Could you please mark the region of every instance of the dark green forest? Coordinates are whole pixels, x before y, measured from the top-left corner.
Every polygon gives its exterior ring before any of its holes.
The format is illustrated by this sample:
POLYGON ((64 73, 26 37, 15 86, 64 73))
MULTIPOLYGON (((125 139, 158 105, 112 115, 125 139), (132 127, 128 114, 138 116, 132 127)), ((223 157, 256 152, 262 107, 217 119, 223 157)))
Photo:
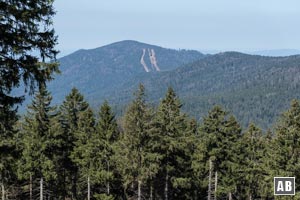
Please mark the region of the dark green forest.
MULTIPOLYGON (((160 99, 164 94, 168 87, 172 87, 181 98, 183 103, 182 110, 199 120, 203 118, 213 105, 218 104, 231 111, 240 121, 241 125, 245 128, 250 122, 254 122, 265 131, 275 123, 281 112, 287 109, 290 101, 294 99, 299 99, 300 81, 300 55, 281 57, 270 57, 244 54, 237 52, 226 52, 213 55, 205 55, 191 51, 175 51, 133 41, 123 41, 94 49, 79 51, 59 59, 61 74, 48 84, 48 88, 53 95, 53 104, 60 104, 71 89, 75 86, 82 92, 92 108, 97 109, 106 98, 115 110, 118 116, 123 113, 125 107, 132 99, 131 95, 139 83, 143 83, 150 95, 148 97, 149 103, 158 105, 160 99), (155 49, 158 64, 161 70, 146 72, 140 62, 143 49, 155 49)), ((26 103, 30 104, 29 97, 26 103)))
POLYGON ((213 106, 200 123, 182 112, 180 99, 170 87, 157 107, 152 107, 148 104, 144 86, 140 85, 134 94, 134 99, 128 106, 123 116, 116 118, 108 102, 104 102, 97 112, 93 112, 83 95, 74 87, 62 104, 56 107, 51 106, 51 95, 45 87, 40 87, 27 111, 26 115, 13 122, 13 128, 11 133, 1 134, 1 184, 3 199, 36 199, 43 195, 42 199, 164 199, 273 199, 273 176, 296 176, 296 191, 299 190, 299 176, 300 102, 296 100, 292 101, 290 107, 280 118, 274 126, 274 130, 264 132, 252 122, 247 129, 242 129, 237 119, 229 112, 218 106, 213 106))
MULTIPOLYGON (((55 13, 52 0, 1 0, 0 5, 0 173, 0 188, 1 200, 100 200, 148 200, 249 199, 300 199, 299 193, 291 197, 273 197, 273 176, 296 176, 296 191, 300 191, 300 101, 292 100, 289 107, 273 124, 274 128, 266 130, 251 122, 253 115, 248 113, 247 108, 255 108, 259 113, 274 116, 267 112, 267 108, 278 109, 280 104, 299 92, 299 56, 275 58, 268 58, 266 64, 265 57, 251 57, 235 53, 218 54, 211 59, 193 51, 166 51, 155 48, 156 52, 163 51, 169 55, 165 62, 174 57, 183 62, 200 58, 201 60, 170 72, 161 72, 163 79, 157 79, 156 83, 170 87, 160 95, 152 93, 153 89, 148 86, 155 74, 143 86, 141 83, 127 102, 125 111, 118 116, 108 100, 96 109, 88 103, 86 96, 74 87, 59 105, 53 104, 49 84, 59 72, 57 58, 57 37, 54 32, 52 19, 55 13), (208 94, 213 90, 218 91, 217 95, 225 94, 237 107, 245 105, 247 98, 252 102, 258 102, 266 107, 259 107, 253 103, 242 108, 236 118, 228 108, 223 108, 209 99, 201 99, 210 104, 187 105, 186 109, 205 114, 200 121, 183 112, 183 104, 190 96, 196 103, 199 99, 195 92, 200 89, 208 94), (18 108, 28 93, 34 96, 25 114, 18 114, 18 108), (194 95, 185 94, 182 102, 176 91, 191 91, 194 95), (15 95, 13 90, 23 85, 26 91, 19 95, 15 95), (157 95, 160 100, 157 104, 153 104, 150 98, 157 95), (180 79, 184 73, 193 83, 183 84, 188 79, 180 79), (204 69, 211 71, 210 75, 200 72, 204 69), (238 120, 246 115, 242 125, 238 120), (180 89, 178 85, 185 85, 189 87, 180 89), (269 100, 262 100, 263 94, 269 100), (209 62, 215 68, 208 67, 209 62), (234 101, 241 98, 245 101, 234 101), (265 62, 257 62, 261 58, 265 62), (223 82, 215 82, 218 78, 223 82)), ((58 84, 57 89, 66 89, 67 84, 58 84)), ((138 58, 135 53, 132 58, 138 58)), ((103 92, 98 87, 97 92, 103 92)), ((108 54, 112 52, 108 47, 108 54)), ((226 96, 222 101, 226 103, 226 96)))

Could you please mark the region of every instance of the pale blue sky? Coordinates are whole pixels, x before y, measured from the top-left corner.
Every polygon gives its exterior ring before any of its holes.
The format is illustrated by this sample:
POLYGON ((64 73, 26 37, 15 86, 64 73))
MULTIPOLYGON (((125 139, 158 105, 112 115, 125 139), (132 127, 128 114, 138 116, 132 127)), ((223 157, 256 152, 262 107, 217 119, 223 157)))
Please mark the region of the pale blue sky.
POLYGON ((249 51, 271 49, 300 49, 300 0, 146 0, 56 0, 54 5, 57 12, 54 21, 56 32, 59 36, 59 43, 58 48, 64 55, 72 52, 78 49, 87 49, 94 48, 111 43, 122 40, 130 39, 171 48, 179 48, 205 50, 226 50, 249 51))

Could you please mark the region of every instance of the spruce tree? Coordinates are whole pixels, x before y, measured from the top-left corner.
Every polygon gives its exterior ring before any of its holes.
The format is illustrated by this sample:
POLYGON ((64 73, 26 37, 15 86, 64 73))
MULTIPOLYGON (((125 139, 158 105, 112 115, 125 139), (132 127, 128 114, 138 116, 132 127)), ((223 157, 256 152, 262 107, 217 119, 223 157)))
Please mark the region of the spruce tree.
POLYGON ((101 152, 98 152, 99 162, 100 165, 98 169, 95 174, 96 176, 96 182, 104 187, 106 192, 101 196, 109 196, 116 195, 116 194, 120 188, 115 184, 119 182, 116 178, 118 175, 116 171, 116 161, 114 160, 115 154, 115 145, 119 138, 119 132, 117 123, 114 115, 110 106, 106 100, 100 107, 99 115, 99 119, 96 126, 96 132, 94 140, 100 145, 101 152))
POLYGON ((236 188, 239 180, 240 162, 241 162, 240 157, 239 147, 238 143, 241 137, 241 131, 242 131, 241 127, 234 116, 232 115, 227 117, 226 122, 224 128, 221 132, 222 136, 219 138, 222 141, 220 147, 225 150, 225 158, 221 161, 220 172, 220 189, 227 193, 229 200, 233 199, 233 193, 236 192, 236 188))
MULTIPOLYGON (((102 149, 96 149, 93 142, 97 142, 94 140, 95 128, 95 121, 93 113, 91 109, 87 109, 80 117, 77 130, 75 131, 76 139, 74 142, 75 145, 72 152, 70 156, 72 160, 76 165, 79 169, 80 177, 84 179, 84 183, 83 185, 88 187, 78 187, 82 192, 78 191, 78 198, 83 199, 85 198, 82 191, 87 191, 87 199, 90 200, 91 194, 91 177, 97 168, 98 160, 94 152, 102 149), (87 188, 87 190, 84 189, 87 188)), ((79 178, 76 184, 79 185, 79 178)))
POLYGON ((77 191, 78 173, 78 169, 75 163, 71 160, 70 156, 73 151, 77 138, 76 133, 79 127, 80 120, 83 114, 88 110, 89 106, 87 102, 84 99, 83 95, 75 88, 73 88, 70 93, 65 99, 59 109, 59 115, 62 132, 59 139, 64 142, 59 150, 60 152, 60 156, 59 160, 61 172, 60 171, 61 176, 59 178, 59 183, 62 189, 61 194, 66 198, 70 198, 77 199, 77 191))
POLYGON ((8 186, 12 185, 16 181, 14 178, 16 174, 14 169, 16 162, 17 156, 17 152, 16 143, 14 139, 17 130, 15 130, 14 126, 16 123, 17 118, 16 113, 12 108, 12 106, 1 106, 0 104, 0 161, 0 186, 2 197, 6 197, 5 196, 8 191, 7 190, 8 186))
POLYGON ((12 126, 17 120, 17 114, 16 104, 21 103, 25 97, 21 95, 17 96, 11 92, 21 85, 25 85, 26 91, 29 87, 30 94, 32 94, 36 85, 42 85, 53 78, 54 73, 59 72, 57 63, 55 63, 57 52, 54 47, 57 43, 57 38, 55 35, 52 22, 52 18, 55 14, 52 0, 48 1, 26 1, 4 0, 0 2, 1 13, 0 16, 0 24, 1 34, 0 41, 1 45, 0 58, 0 159, 0 183, 2 183, 2 188, 5 192, 7 184, 11 184, 8 180, 16 182, 13 178, 16 174, 12 168, 15 163, 17 155, 13 138, 16 133, 12 126))
POLYGON ((53 73, 58 72, 57 63, 49 62, 55 60, 57 52, 55 48, 57 41, 53 28, 52 19, 55 13, 53 6, 53 0, 45 1, 40 0, 32 1, 1 0, 0 5, 1 10, 0 25, 1 32, 0 71, 0 106, 10 106, 21 102, 24 99, 20 96, 16 97, 11 94, 12 90, 17 87, 23 82, 25 86, 28 86, 32 94, 35 84, 45 84, 45 82, 52 79, 53 73))
POLYGON ((266 134, 263 137, 263 150, 262 155, 263 153, 262 162, 262 168, 264 175, 263 180, 262 180, 258 191, 262 198, 266 199, 270 199, 273 198, 274 192, 271 188, 273 187, 274 183, 274 177, 275 173, 273 172, 274 160, 273 161, 274 155, 273 149, 274 147, 274 135, 271 130, 267 130, 266 134))
POLYGON ((146 195, 143 193, 143 189, 148 180, 155 176, 157 172, 158 168, 158 162, 159 156, 155 154, 152 150, 151 143, 151 135, 150 131, 151 127, 151 118, 152 116, 148 107, 145 100, 145 93, 144 86, 140 85, 138 90, 135 94, 135 98, 128 108, 125 114, 123 121, 123 125, 124 131, 121 135, 118 146, 118 153, 116 157, 119 161, 118 166, 124 182, 124 187, 126 192, 127 198, 132 198, 129 196, 133 196, 140 200, 146 195))
POLYGON ((264 176, 265 172, 263 166, 263 161, 265 146, 263 134, 261 130, 252 123, 251 123, 248 128, 246 132, 242 136, 240 141, 240 145, 241 150, 239 153, 240 159, 241 161, 238 169, 240 177, 239 178, 239 191, 241 194, 240 198, 246 198, 250 200, 262 197, 261 191, 260 187, 264 184, 264 176))
POLYGON ((23 123, 22 128, 22 146, 21 157, 18 164, 18 174, 21 179, 27 179, 30 183, 29 199, 33 199, 32 189, 32 185, 35 180, 40 179, 40 198, 43 198, 43 186, 44 179, 47 181, 53 180, 56 176, 53 160, 53 156, 52 152, 54 144, 53 137, 50 133, 50 122, 55 113, 54 108, 50 106, 51 100, 52 98, 49 93, 46 89, 45 86, 41 86, 38 93, 34 98, 32 104, 28 106, 28 111, 23 123))
POLYGON ((295 182, 296 187, 296 191, 299 190, 300 178, 299 173, 300 175, 300 113, 300 104, 298 100, 293 100, 290 107, 287 111, 283 113, 279 122, 276 127, 275 131, 275 135, 273 144, 272 155, 273 164, 272 168, 273 176, 291 177, 295 177, 296 183, 295 182))
POLYGON ((157 113, 155 118, 157 130, 158 144, 155 150, 162 158, 160 167, 160 171, 158 177, 160 185, 161 190, 160 191, 164 196, 160 198, 168 199, 181 198, 186 198, 186 190, 191 187, 191 182, 186 170, 186 169, 190 168, 190 160, 188 155, 189 151, 187 140, 188 134, 187 127, 186 116, 181 113, 181 104, 179 99, 172 88, 169 88, 164 99, 160 102, 157 113))
POLYGON ((193 181, 195 185, 196 189, 196 195, 197 195, 199 199, 203 199, 207 198, 208 194, 207 195, 208 189, 207 187, 209 183, 208 177, 208 171, 209 165, 208 161, 210 157, 208 153, 208 149, 207 148, 209 140, 206 134, 200 131, 199 131, 198 135, 194 138, 194 143, 195 147, 192 156, 192 163, 191 167, 193 171, 193 181))
POLYGON ((237 157, 238 147, 238 142, 241 132, 241 128, 236 120, 233 116, 229 116, 227 112, 223 110, 220 106, 215 106, 204 119, 199 131, 202 138, 206 138, 198 147, 199 156, 194 156, 194 163, 195 169, 199 168, 201 170, 201 174, 211 174, 210 179, 211 182, 208 182, 208 193, 209 199, 212 195, 213 197, 220 196, 224 197, 226 196, 230 199, 232 199, 232 194, 236 187, 236 181, 238 176, 237 172, 238 168, 239 158, 237 157), (202 162, 205 161, 206 165, 195 164, 195 162, 202 162))

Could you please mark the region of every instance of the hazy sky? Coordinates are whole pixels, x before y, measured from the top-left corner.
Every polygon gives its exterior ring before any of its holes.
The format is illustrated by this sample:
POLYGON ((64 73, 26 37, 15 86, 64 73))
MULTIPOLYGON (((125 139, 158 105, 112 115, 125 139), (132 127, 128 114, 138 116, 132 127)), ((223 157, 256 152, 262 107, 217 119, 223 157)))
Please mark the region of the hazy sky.
POLYGON ((300 0, 146 0, 56 0, 55 7, 57 13, 54 19, 54 23, 56 32, 59 36, 59 43, 58 48, 63 55, 82 48, 86 49, 95 48, 107 44, 122 40, 130 39, 171 48, 179 48, 205 50, 233 50, 246 51, 272 49, 300 49, 300 0))

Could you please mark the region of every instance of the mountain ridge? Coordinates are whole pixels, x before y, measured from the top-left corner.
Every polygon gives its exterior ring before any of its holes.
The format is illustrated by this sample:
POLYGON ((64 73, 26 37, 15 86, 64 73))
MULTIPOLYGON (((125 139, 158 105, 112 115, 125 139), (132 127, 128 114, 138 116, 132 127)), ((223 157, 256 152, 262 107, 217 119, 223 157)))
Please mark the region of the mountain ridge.
POLYGON ((117 114, 123 111, 125 106, 132 98, 132 94, 139 83, 144 83, 150 103, 156 105, 163 96, 169 86, 173 87, 182 100, 184 111, 200 120, 213 105, 220 104, 237 116, 245 127, 252 121, 266 128, 275 121, 281 111, 289 106, 289 101, 293 98, 300 98, 299 90, 300 86, 300 56, 276 57, 252 55, 233 51, 220 53, 212 55, 205 55, 195 50, 175 50, 129 40, 125 40, 89 50, 79 50, 67 56, 60 58, 62 74, 57 76, 48 86, 53 95, 53 104, 59 104, 70 91, 72 87, 76 87, 83 93, 90 104, 95 110, 106 99, 116 108, 117 114))
POLYGON ((147 51, 147 56, 144 57, 144 61, 150 72, 161 72, 171 70, 181 66, 182 65, 205 57, 205 55, 195 50, 180 50, 169 49, 154 45, 139 42, 131 40, 125 40, 89 50, 79 50, 67 56, 65 56, 59 59, 62 74, 55 77, 55 80, 49 84, 49 89, 55 92, 58 98, 54 98, 54 102, 56 103, 67 94, 72 87, 78 87, 80 90, 85 91, 86 95, 93 98, 107 94, 109 90, 113 90, 130 79, 141 74, 147 74, 147 71, 141 61, 142 56, 144 51, 147 51), (57 89, 63 82, 64 87, 57 91, 57 89))

